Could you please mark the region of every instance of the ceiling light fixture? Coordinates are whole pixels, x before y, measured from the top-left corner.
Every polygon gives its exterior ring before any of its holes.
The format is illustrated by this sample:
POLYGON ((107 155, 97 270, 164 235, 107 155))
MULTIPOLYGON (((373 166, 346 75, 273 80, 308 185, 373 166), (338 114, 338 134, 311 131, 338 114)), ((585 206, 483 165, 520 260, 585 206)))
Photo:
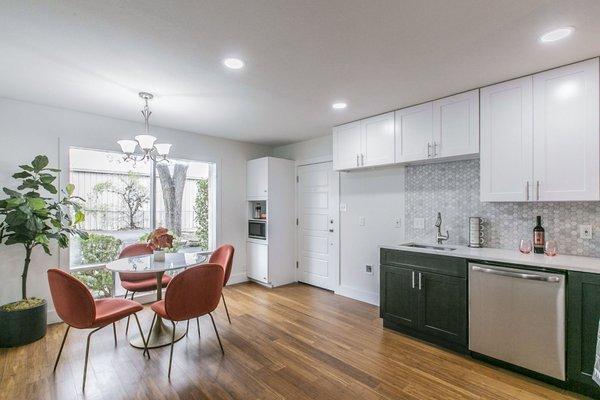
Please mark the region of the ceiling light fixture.
POLYGON ((241 59, 235 58, 227 58, 223 60, 223 64, 228 68, 236 70, 243 68, 245 64, 241 59))
POLYGON ((126 139, 117 141, 124 155, 124 160, 136 162, 150 159, 156 162, 164 161, 168 162, 167 158, 172 144, 166 143, 155 143, 156 139, 157 138, 149 134, 149 118, 152 113, 149 108, 148 103, 153 97, 152 93, 140 92, 138 96, 146 102, 144 108, 141 112, 144 117, 145 125, 145 133, 135 136, 134 140, 130 140, 126 139), (135 154, 135 150, 138 144, 144 154, 135 154))
POLYGON ((345 108, 347 107, 347 103, 343 102, 336 102, 332 104, 332 108, 336 110, 346 109, 345 108))
POLYGON ((539 38, 541 42, 546 43, 554 42, 565 38, 571 34, 576 29, 573 27, 567 26, 569 27, 563 27, 552 30, 544 34, 539 38))

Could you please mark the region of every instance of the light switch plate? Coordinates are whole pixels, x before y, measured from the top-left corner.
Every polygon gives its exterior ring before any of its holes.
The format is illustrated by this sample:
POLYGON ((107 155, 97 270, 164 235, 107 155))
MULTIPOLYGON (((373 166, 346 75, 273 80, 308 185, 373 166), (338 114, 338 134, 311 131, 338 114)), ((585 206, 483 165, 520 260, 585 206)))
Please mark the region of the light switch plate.
POLYGON ((424 218, 414 218, 413 223, 413 227, 416 229, 424 229, 424 218))
POLYGON ((342 212, 346 212, 347 210, 347 204, 345 203, 340 203, 339 208, 341 213, 342 212))
POLYGON ((365 226, 365 218, 364 216, 360 216, 359 219, 359 225, 361 226, 365 226))
POLYGON ((592 239, 593 234, 592 231, 592 225, 586 224, 581 224, 583 225, 579 225, 579 237, 582 239, 592 239))

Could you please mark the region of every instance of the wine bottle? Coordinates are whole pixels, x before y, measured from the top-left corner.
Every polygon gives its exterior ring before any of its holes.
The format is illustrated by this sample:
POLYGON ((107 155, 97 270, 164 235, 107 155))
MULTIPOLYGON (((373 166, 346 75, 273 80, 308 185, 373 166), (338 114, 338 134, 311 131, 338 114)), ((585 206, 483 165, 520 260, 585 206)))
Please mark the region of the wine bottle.
POLYGON ((544 254, 545 236, 545 231, 541 223, 541 216, 536 216, 537 224, 533 230, 533 239, 534 253, 539 254, 544 254))

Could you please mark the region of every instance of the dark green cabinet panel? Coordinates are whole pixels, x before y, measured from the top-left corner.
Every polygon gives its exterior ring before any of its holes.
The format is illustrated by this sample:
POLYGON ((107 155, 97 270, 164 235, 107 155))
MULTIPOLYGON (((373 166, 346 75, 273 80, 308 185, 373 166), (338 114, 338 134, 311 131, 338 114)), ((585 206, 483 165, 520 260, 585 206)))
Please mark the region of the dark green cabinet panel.
POLYGON ((591 378, 594 365, 598 331, 598 326, 600 319, 600 275, 587 273, 569 272, 567 288, 567 372, 568 378, 571 383, 582 385, 596 391, 600 396, 600 389, 591 378))
POLYGON ((405 268, 388 266, 383 265, 381 269, 382 273, 381 282, 381 310, 382 317, 392 321, 392 322, 410 327, 416 327, 417 308, 416 307, 417 301, 414 291, 414 271, 405 268))
POLYGON ((467 344, 467 283, 466 279, 430 273, 419 273, 419 294, 418 307, 419 311, 418 326, 422 331, 445 340, 465 345, 467 344))

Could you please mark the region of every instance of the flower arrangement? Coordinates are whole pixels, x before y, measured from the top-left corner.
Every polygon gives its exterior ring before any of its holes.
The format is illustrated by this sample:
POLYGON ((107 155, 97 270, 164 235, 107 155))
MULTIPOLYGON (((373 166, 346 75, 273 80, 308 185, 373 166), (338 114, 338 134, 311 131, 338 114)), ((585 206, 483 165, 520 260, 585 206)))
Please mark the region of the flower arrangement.
POLYGON ((154 251, 154 261, 164 261, 165 257, 165 250, 173 248, 173 243, 174 237, 166 228, 161 227, 157 228, 148 236, 147 241, 149 245, 154 251))

